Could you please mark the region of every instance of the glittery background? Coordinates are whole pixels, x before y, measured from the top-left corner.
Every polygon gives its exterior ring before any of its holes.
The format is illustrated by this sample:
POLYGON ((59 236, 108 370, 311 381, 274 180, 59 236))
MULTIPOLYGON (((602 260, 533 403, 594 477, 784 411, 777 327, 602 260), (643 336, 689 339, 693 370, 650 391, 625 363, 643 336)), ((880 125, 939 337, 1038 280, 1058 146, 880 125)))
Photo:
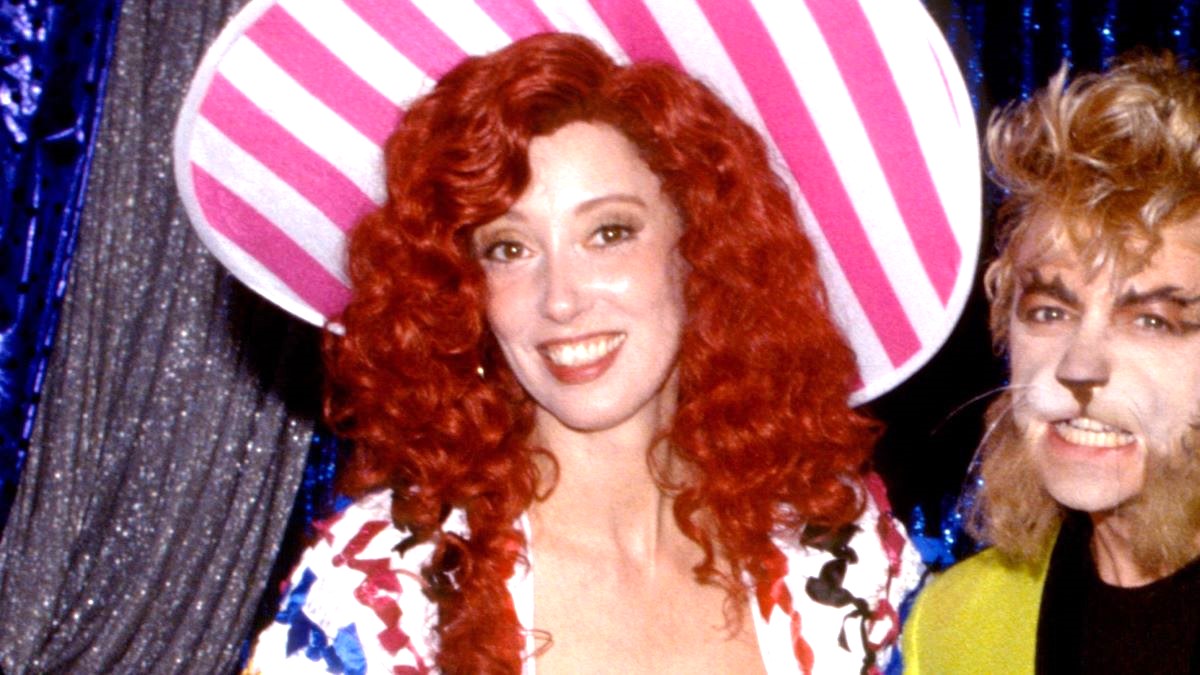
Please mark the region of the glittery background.
POLYGON ((170 158, 171 132, 182 94, 205 47, 241 2, 125 0, 121 9, 118 37, 71 275, 21 483, 0 546, 0 664, 6 672, 228 672, 236 666, 289 515, 309 444, 316 382, 315 331, 292 321, 229 280, 194 237, 176 197, 170 158))
MULTIPOLYGON (((0 518, 15 495, 0 547, 0 666, 7 672, 227 672, 236 667, 262 595, 289 565, 307 523, 329 509, 335 450, 327 434, 311 434, 316 387, 315 333, 259 301, 221 273, 185 225, 171 176, 170 138, 177 107, 202 51, 242 0, 0 0, 0 344, 0 518), (90 176, 86 172, 105 73, 110 77, 90 176), (112 70, 103 68, 114 23, 107 15, 121 8, 112 70), (70 285, 63 282, 87 185, 70 285), (57 324, 58 342, 46 366, 57 324)), ((962 64, 980 119, 997 103, 1030 93, 1066 58, 1088 70, 1135 43, 1169 48, 1194 59, 1197 45, 1192 23, 1200 0, 1011 0, 926 0, 962 64)), ((912 380, 871 406, 890 425, 877 457, 899 513, 912 513, 911 529, 929 560, 951 561, 966 545, 958 538, 953 504, 977 437, 983 402, 963 404, 1003 381, 1003 365, 990 354, 983 299, 976 296, 948 346, 912 380)))

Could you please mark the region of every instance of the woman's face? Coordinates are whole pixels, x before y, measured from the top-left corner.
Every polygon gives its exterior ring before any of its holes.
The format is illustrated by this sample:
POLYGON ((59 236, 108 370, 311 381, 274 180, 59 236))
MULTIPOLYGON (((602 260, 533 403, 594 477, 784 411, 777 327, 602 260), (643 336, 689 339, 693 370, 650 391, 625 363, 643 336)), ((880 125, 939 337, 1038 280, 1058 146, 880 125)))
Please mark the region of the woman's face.
POLYGON ((488 320, 510 367, 539 408, 539 424, 552 421, 579 431, 602 431, 636 421, 661 429, 673 413, 676 396, 675 367, 685 315, 683 287, 687 267, 676 247, 683 227, 673 205, 661 191, 659 179, 639 157, 636 147, 613 127, 578 121, 532 141, 528 150, 532 176, 528 188, 508 213, 474 232, 474 249, 485 270, 489 289, 488 320))

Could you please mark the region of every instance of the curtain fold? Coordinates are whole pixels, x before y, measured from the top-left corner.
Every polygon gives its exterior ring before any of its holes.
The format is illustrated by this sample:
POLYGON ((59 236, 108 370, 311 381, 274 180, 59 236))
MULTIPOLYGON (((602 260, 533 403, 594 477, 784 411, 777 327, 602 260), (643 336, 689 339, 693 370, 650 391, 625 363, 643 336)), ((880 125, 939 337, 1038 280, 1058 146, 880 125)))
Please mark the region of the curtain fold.
POLYGON ((28 457, 0 548, 0 664, 6 672, 227 672, 236 667, 292 507, 309 445, 318 392, 317 331, 291 319, 229 279, 193 235, 176 195, 171 158, 171 132, 184 91, 204 50, 241 1, 125 0, 74 263, 28 457))

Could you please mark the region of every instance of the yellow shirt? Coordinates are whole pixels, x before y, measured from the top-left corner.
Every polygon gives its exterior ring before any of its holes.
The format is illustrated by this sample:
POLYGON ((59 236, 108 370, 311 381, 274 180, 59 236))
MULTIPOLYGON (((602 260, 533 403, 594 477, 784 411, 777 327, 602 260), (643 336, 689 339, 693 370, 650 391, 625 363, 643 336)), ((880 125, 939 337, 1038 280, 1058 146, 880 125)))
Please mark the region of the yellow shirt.
POLYGON ((1033 674, 1035 666, 1037 628, 1041 599, 1050 557, 1050 550, 1033 566, 1015 566, 993 549, 988 549, 955 565, 937 577, 921 592, 905 625, 902 650, 906 674, 942 675, 947 674, 1033 674))

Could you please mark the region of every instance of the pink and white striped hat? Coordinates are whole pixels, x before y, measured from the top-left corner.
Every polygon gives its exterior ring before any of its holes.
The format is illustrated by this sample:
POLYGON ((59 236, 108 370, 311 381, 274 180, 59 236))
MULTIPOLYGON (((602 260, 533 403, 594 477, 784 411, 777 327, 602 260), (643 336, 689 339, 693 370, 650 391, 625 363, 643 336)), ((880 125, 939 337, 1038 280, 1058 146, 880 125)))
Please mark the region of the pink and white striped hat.
POLYGON ((175 131, 176 178, 190 218, 203 242, 244 284, 299 317, 320 325, 339 312, 350 297, 344 263, 344 236, 359 218, 384 200, 382 146, 404 107, 465 56, 486 53, 536 32, 565 31, 586 35, 621 61, 654 59, 675 64, 713 87, 767 138, 819 254, 834 313, 856 351, 863 383, 851 401, 863 403, 902 382, 938 350, 959 318, 972 284, 980 239, 980 172, 974 116, 962 77, 941 34, 918 0, 252 0, 225 29, 199 65, 175 131))

